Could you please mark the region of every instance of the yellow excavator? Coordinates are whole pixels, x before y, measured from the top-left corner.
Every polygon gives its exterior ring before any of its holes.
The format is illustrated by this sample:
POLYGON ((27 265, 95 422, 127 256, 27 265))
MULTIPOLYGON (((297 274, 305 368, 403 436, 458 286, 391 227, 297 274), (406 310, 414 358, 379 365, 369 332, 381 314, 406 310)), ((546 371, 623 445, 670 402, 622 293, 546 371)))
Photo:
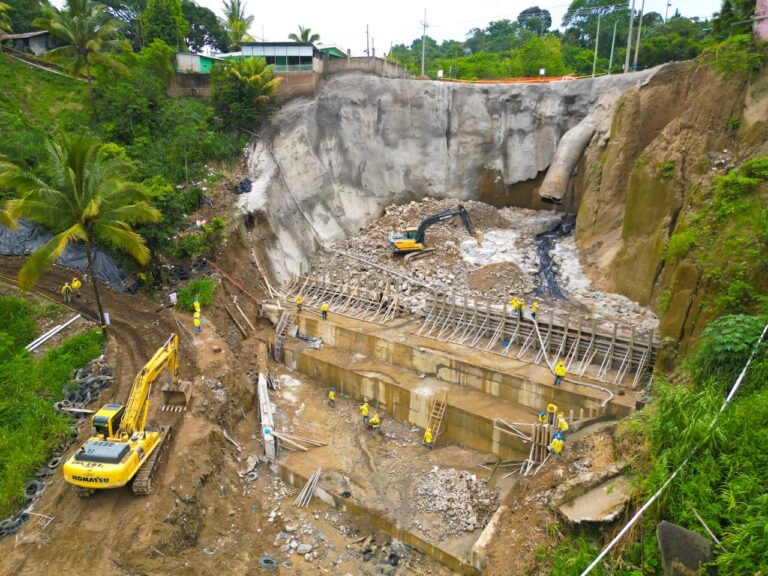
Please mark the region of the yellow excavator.
POLYGON ((459 204, 456 208, 449 209, 439 213, 427 217, 420 223, 418 227, 408 227, 405 234, 392 234, 389 238, 389 247, 394 255, 406 255, 407 259, 412 253, 421 253, 432 250, 425 247, 425 237, 427 229, 434 224, 459 216, 468 232, 480 243, 482 240, 482 234, 478 232, 476 233, 472 224, 468 213, 463 205, 459 204))
POLYGON ((91 495, 97 490, 122 487, 131 482, 133 492, 138 495, 146 495, 151 492, 153 471, 162 453, 170 441, 171 428, 167 426, 156 430, 149 430, 146 424, 149 410, 149 398, 153 385, 166 368, 170 374, 172 386, 179 383, 179 336, 173 333, 135 378, 126 404, 110 403, 105 405, 92 416, 92 435, 67 461, 63 467, 65 480, 79 488, 79 494, 84 496, 91 495))

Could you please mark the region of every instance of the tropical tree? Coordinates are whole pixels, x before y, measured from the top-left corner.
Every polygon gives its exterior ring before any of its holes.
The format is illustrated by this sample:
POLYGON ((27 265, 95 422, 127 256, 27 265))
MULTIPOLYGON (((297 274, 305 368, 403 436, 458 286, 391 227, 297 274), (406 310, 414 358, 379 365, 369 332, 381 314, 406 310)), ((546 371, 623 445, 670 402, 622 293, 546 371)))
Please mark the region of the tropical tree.
POLYGON ((62 134, 58 140, 49 140, 46 145, 51 167, 50 178, 43 179, 12 164, 0 164, 0 186, 17 190, 18 197, 6 202, 3 210, 6 223, 14 223, 22 217, 53 231, 54 236, 28 258, 18 275, 19 286, 26 291, 36 283, 43 271, 59 257, 70 243, 84 245, 88 264, 88 273, 93 282, 94 293, 102 327, 105 320, 94 263, 94 251, 97 244, 112 250, 125 253, 142 265, 149 261, 150 253, 143 238, 132 229, 134 225, 160 221, 160 212, 149 204, 149 197, 141 185, 126 179, 131 165, 123 158, 109 154, 107 146, 88 136, 62 134))
POLYGON ((273 99, 274 94, 283 78, 273 76, 273 67, 262 58, 249 58, 215 67, 212 74, 212 85, 211 100, 217 114, 228 127, 251 130, 258 125, 273 99))
MULTIPOLYGON (((9 14, 10 6, 1 2, 0 3, 0 37, 5 34, 11 32, 11 23, 9 14)), ((2 52, 2 42, 0 38, 0 52, 2 52)))
POLYGON ((95 94, 93 83, 92 67, 96 64, 113 68, 127 70, 124 66, 109 56, 108 50, 130 49, 130 45, 125 41, 116 39, 118 22, 106 12, 104 6, 88 0, 67 0, 66 8, 61 11, 49 6, 44 9, 44 15, 35 21, 36 25, 46 29, 63 43, 61 47, 48 51, 45 56, 48 60, 64 62, 71 73, 77 75, 84 73, 88 82, 89 90, 94 117, 99 120, 95 105, 95 94))
POLYGON ((533 6, 522 11, 517 18, 517 22, 523 27, 537 34, 542 35, 549 31, 552 24, 551 14, 548 10, 539 8, 538 6, 533 6))
POLYGON ((190 26, 186 38, 186 42, 190 50, 196 52, 201 52, 206 45, 223 52, 227 50, 227 33, 225 28, 212 10, 198 5, 191 0, 182 0, 182 10, 184 18, 190 26))
POLYGON ((320 41, 320 35, 316 33, 313 34, 310 28, 305 28, 300 25, 299 28, 299 33, 298 35, 294 33, 289 34, 289 39, 298 42, 310 42, 312 43, 320 41))
POLYGON ((146 8, 141 15, 144 34, 144 44, 149 44, 156 39, 162 40, 167 44, 179 50, 183 49, 185 39, 189 26, 183 15, 181 0, 147 0, 146 8))
POLYGON ((13 29, 19 32, 25 32, 33 29, 33 21, 42 14, 42 3, 38 0, 3 0, 2 3, 8 6, 8 15, 13 25, 13 29))
POLYGON ((253 15, 246 16, 246 2, 243 0, 224 0, 223 6, 225 25, 227 32, 229 48, 233 50, 239 50, 242 40, 252 40, 248 35, 248 31, 254 19, 253 15))

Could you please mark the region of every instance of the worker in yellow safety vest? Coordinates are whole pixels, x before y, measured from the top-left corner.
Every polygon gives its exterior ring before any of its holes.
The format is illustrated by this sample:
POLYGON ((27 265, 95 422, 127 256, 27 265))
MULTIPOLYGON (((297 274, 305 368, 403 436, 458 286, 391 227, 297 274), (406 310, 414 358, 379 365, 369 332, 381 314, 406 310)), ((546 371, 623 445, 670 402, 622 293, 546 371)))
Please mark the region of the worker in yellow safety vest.
POLYGON ((71 299, 72 289, 69 283, 65 283, 61 289, 61 293, 63 297, 64 302, 67 303, 71 303, 71 299))
POLYGON ((329 405, 332 407, 335 407, 335 387, 330 387, 328 394, 329 405))
POLYGON ((201 307, 198 296, 195 296, 193 300, 193 304, 195 313, 200 313, 201 311, 201 307))
POLYGON ((326 302, 321 305, 321 311, 322 319, 326 320, 328 316, 329 306, 326 302))
POLYGON ((301 295, 299 295, 296 298, 297 313, 301 313, 302 309, 302 307, 303 299, 301 295))
POLYGON ((548 452, 556 454, 555 455, 558 460, 562 460, 561 452, 562 452, 564 444, 563 440, 561 435, 556 431, 548 448, 548 452))
POLYGON ((566 370, 565 365, 563 361, 559 361, 555 367, 555 375, 554 386, 560 386, 563 379, 566 375, 566 370))
POLYGON ((508 304, 510 304, 512 308, 512 311, 515 312, 518 308, 518 299, 515 297, 514 297, 508 301, 508 304))
POLYGON ((558 430, 563 439, 565 438, 568 430, 569 426, 562 412, 559 412, 558 415, 558 423, 557 421, 558 430))
POLYGON ((548 423, 551 425, 555 425, 557 419, 558 407, 553 403, 549 403, 547 406, 547 411, 548 423))
POLYGON ((76 277, 74 277, 71 282, 71 284, 72 290, 75 296, 79 298, 80 296, 80 292, 79 292, 81 285, 81 281, 76 277))
POLYGON ((547 417, 545 412, 544 411, 540 411, 538 414, 538 422, 543 424, 547 422, 547 417))
POLYGON ((431 428, 427 428, 425 431, 424 436, 424 444, 426 448, 431 450, 433 447, 433 436, 431 428))
POLYGON ((370 420, 370 424, 372 428, 372 435, 375 439, 379 431, 380 425, 380 419, 378 413, 375 413, 373 417, 370 420))
POLYGON ((536 321, 537 312, 538 312, 539 305, 538 301, 534 301, 532 305, 532 307, 531 316, 534 321, 536 321))
POLYGON ((367 400, 360 408, 362 419, 365 426, 368 423, 369 419, 369 406, 367 402, 367 400))
POLYGON ((201 319, 200 312, 195 312, 193 316, 194 335, 195 334, 200 334, 201 332, 201 319))

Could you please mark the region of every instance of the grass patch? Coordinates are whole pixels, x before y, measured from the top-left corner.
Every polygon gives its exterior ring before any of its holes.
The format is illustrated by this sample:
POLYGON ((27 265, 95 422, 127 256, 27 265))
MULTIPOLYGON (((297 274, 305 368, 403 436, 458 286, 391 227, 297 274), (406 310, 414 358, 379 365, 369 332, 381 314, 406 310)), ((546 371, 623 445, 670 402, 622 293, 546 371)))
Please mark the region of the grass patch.
POLYGON ((33 478, 36 470, 47 460, 54 449, 67 436, 71 419, 54 411, 53 403, 62 398, 62 391, 73 369, 80 367, 100 354, 103 340, 101 332, 95 329, 72 337, 40 358, 31 357, 22 347, 34 337, 34 323, 29 305, 21 299, 2 297, 0 301, 0 318, 12 317, 15 325, 29 331, 31 322, 31 337, 25 335, 23 339, 0 330, 0 347, 5 346, 7 350, 0 357, 0 518, 13 514, 24 501, 24 484, 33 478))
POLYGON ((215 280, 208 278, 202 278, 191 281, 178 292, 177 307, 182 310, 194 311, 193 300, 197 296, 202 307, 211 303, 214 292, 216 288, 216 284, 215 280))

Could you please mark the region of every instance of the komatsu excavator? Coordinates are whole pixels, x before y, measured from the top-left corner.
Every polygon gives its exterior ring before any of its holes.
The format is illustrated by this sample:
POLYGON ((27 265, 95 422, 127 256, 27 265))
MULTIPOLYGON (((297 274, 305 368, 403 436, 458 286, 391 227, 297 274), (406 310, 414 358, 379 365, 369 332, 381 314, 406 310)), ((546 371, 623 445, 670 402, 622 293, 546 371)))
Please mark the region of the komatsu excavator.
POLYGON ((454 217, 459 216, 468 232, 480 243, 482 238, 482 233, 476 233, 472 224, 468 213, 463 205, 459 204, 456 208, 449 209, 439 213, 427 217, 420 223, 418 227, 408 227, 404 235, 392 234, 389 238, 389 247, 393 254, 398 255, 405 254, 407 259, 409 255, 418 252, 425 252, 431 249, 426 249, 425 242, 425 235, 428 228, 432 225, 454 217))
POLYGON ((149 430, 147 424, 151 387, 166 368, 175 386, 179 381, 179 336, 173 333, 136 376, 126 404, 111 403, 105 405, 92 416, 92 436, 67 460, 63 467, 65 480, 79 488, 79 494, 85 496, 93 494, 97 490, 122 487, 131 482, 133 492, 138 495, 146 495, 151 492, 153 471, 170 440, 171 427, 162 427, 158 430, 149 430))

